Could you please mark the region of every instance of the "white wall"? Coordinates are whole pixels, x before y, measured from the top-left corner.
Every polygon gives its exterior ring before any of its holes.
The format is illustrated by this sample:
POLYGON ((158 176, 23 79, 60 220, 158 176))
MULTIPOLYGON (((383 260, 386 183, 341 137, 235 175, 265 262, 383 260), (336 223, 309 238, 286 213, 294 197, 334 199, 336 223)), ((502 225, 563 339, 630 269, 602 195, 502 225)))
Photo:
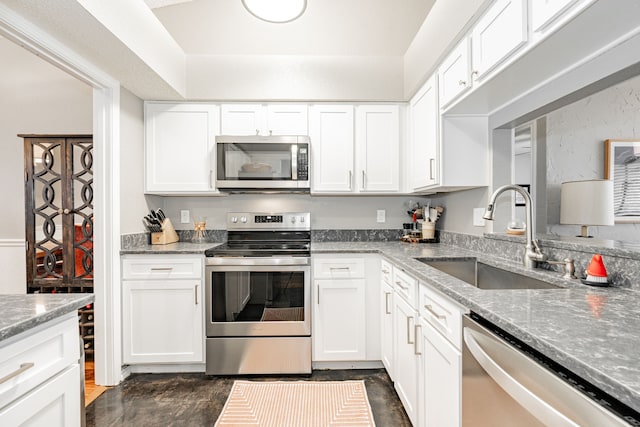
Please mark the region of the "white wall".
POLYGON ((121 129, 120 160, 120 169, 121 224, 121 234, 144 232, 142 217, 148 213, 148 207, 143 193, 144 189, 144 106, 143 101, 124 88, 120 90, 120 109, 121 113, 120 120, 121 129))
POLYGON ((0 292, 7 291, 4 287, 20 285, 16 288, 24 291, 25 275, 24 245, 16 242, 25 239, 24 220, 24 185, 23 140, 15 135, 19 133, 73 133, 92 134, 92 89, 6 39, 0 37, 0 56, 2 63, 0 70, 0 156, 0 179, 4 204, 0 224, 0 242, 5 242, 2 248, 0 269, 3 273, 3 279, 0 283, 0 292))
MULTIPOLYGON (((579 234, 579 226, 559 226, 560 208, 560 184, 565 181, 604 178, 604 140, 609 139, 638 139, 640 135, 640 75, 631 79, 557 110, 547 115, 547 204, 548 232, 565 236, 579 234)), ((589 233, 599 238, 637 242, 640 238, 640 224, 618 224, 612 227, 589 227, 589 233)))
POLYGON ((402 80, 403 64, 402 56, 317 56, 273 55, 188 55, 187 60, 187 98, 191 100, 252 101, 258 100, 375 101, 404 101, 402 80))
POLYGON ((366 196, 348 197, 333 197, 301 195, 277 195, 239 194, 220 197, 164 197, 161 206, 170 218, 176 229, 193 229, 193 222, 186 224, 180 224, 180 209, 189 209, 192 218, 196 215, 207 217, 207 229, 225 229, 226 213, 231 211, 262 212, 310 211, 312 216, 312 229, 401 229, 404 222, 410 222, 411 218, 406 213, 409 200, 425 204, 427 199, 416 197, 397 196, 381 197, 366 196), (376 213, 377 209, 384 209, 386 213, 386 223, 376 223, 376 213))

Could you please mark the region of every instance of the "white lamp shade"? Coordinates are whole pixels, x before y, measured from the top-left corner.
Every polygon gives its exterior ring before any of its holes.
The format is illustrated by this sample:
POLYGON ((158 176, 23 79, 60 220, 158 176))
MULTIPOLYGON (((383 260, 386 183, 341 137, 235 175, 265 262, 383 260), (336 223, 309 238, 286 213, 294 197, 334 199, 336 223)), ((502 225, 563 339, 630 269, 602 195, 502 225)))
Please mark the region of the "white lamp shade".
POLYGON ((586 225, 604 225, 609 226, 614 225, 613 182, 609 180, 588 180, 582 181, 565 182, 561 184, 561 207, 560 224, 586 225))

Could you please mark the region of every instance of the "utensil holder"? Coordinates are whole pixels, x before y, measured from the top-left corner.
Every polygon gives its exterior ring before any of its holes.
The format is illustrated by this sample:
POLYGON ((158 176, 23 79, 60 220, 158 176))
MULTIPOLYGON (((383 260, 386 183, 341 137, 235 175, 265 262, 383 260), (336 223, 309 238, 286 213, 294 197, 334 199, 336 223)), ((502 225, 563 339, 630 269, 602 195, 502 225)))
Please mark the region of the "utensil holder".
POLYGON ((155 232, 151 233, 151 245, 160 244, 160 245, 178 242, 179 240, 177 233, 174 228, 170 220, 171 219, 166 218, 162 223, 162 232, 155 232))

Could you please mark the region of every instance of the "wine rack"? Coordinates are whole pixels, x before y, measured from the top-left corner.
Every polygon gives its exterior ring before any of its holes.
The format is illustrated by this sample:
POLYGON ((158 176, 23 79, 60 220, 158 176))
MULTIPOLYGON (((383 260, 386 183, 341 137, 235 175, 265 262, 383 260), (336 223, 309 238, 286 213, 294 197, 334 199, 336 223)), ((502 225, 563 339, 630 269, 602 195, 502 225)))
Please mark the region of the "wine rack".
POLYGON ((93 304, 90 304, 78 311, 80 334, 83 340, 84 344, 85 358, 92 360, 94 353, 94 313, 93 304))

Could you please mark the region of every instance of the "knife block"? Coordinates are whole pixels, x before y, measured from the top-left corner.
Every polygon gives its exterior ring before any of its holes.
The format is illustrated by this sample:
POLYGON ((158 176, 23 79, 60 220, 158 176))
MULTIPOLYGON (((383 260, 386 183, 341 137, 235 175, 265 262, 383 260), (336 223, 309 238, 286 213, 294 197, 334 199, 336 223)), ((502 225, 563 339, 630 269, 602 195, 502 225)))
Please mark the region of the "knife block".
POLYGON ((162 223, 162 232, 155 232, 151 233, 151 244, 154 245, 158 244, 160 245, 178 242, 179 240, 178 236, 170 220, 171 219, 166 218, 162 223))

